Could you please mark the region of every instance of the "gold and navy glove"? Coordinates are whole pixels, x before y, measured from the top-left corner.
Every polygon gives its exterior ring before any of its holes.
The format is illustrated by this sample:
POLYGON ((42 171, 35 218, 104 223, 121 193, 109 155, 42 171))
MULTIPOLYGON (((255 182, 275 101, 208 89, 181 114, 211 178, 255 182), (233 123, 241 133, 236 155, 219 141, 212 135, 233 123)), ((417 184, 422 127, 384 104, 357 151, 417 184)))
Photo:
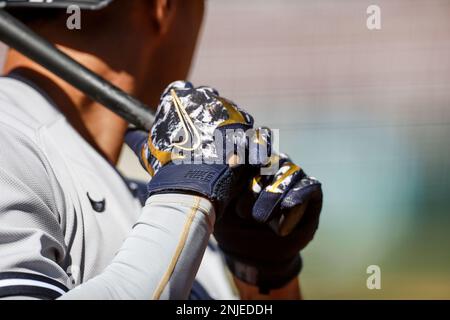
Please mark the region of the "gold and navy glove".
POLYGON ((301 270, 302 264, 300 253, 312 239, 318 227, 320 213, 322 206, 322 194, 321 185, 319 181, 307 175, 285 155, 272 156, 272 161, 278 161, 279 168, 274 175, 255 175, 247 193, 231 202, 226 209, 220 222, 216 226, 214 233, 220 247, 224 252, 227 264, 234 275, 242 281, 258 287, 262 293, 267 293, 271 290, 282 287, 297 276, 301 270))
POLYGON ((271 161, 278 161, 279 168, 274 175, 256 175, 253 179, 251 185, 253 196, 256 199, 252 209, 252 215, 255 220, 260 222, 269 224, 276 233, 282 236, 288 235, 297 227, 304 215, 310 200, 315 201, 314 207, 319 206, 317 212, 317 216, 320 212, 322 199, 321 183, 317 179, 307 176, 301 168, 292 162, 292 161, 287 155, 273 155, 271 161))
POLYGON ((239 182, 243 172, 242 159, 246 154, 248 140, 245 132, 253 127, 253 118, 230 101, 220 96, 216 90, 209 87, 195 87, 189 82, 178 81, 171 84, 162 95, 155 117, 155 122, 149 134, 134 130, 128 132, 125 139, 127 144, 137 153, 144 168, 148 171, 152 178, 148 186, 149 195, 161 193, 183 193, 198 194, 208 198, 220 207, 230 199, 239 182), (239 154, 238 150, 244 150, 243 154, 239 154))

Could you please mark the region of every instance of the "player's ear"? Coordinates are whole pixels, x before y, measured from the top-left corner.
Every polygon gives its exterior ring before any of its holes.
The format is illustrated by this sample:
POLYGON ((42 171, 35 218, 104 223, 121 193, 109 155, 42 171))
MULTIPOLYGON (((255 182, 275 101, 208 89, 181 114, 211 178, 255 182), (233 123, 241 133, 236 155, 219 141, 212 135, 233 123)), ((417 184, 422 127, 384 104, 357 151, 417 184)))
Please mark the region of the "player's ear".
POLYGON ((153 16, 157 30, 162 34, 166 33, 170 26, 173 21, 175 14, 175 0, 153 0, 154 5, 153 10, 154 13, 153 16))

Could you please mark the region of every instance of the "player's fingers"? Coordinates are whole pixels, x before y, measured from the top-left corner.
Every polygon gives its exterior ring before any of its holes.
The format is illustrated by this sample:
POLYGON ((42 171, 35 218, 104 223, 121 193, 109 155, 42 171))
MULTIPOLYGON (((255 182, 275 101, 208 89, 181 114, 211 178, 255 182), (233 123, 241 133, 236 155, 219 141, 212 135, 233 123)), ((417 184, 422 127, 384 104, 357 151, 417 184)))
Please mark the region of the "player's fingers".
MULTIPOLYGON (((301 177, 302 172, 300 168, 294 164, 286 161, 280 168, 274 176, 270 176, 270 182, 261 190, 252 210, 252 214, 255 220, 264 223, 271 220, 280 207, 281 202, 291 186, 298 181, 301 177)), ((255 186, 253 185, 253 191, 255 191, 255 186)))
POLYGON ((218 90, 212 87, 206 86, 200 86, 196 88, 197 90, 205 92, 208 92, 216 96, 219 96, 219 94, 218 90))
MULTIPOLYGON (((255 196, 257 196, 264 190, 271 185, 275 184, 290 167, 292 162, 289 157, 285 154, 281 153, 279 154, 271 153, 271 147, 266 145, 267 154, 271 155, 267 159, 261 156, 261 152, 257 153, 250 147, 249 153, 249 157, 250 161, 257 161, 249 163, 257 163, 264 164, 261 168, 261 173, 252 178, 251 189, 255 196), (255 155, 259 155, 256 157, 255 155), (267 163, 263 162, 266 161, 267 163)), ((290 176, 282 178, 284 180, 290 176)), ((261 149, 261 145, 257 147, 261 149)), ((260 128, 255 130, 262 130, 260 128)))
POLYGON ((273 218, 273 214, 276 212, 280 205, 283 195, 282 193, 277 193, 263 190, 259 195, 252 209, 252 215, 255 220, 259 222, 264 223, 269 222, 273 218))
POLYGON ((271 183, 261 191, 254 205, 252 212, 254 219, 260 222, 267 223, 280 235, 284 236, 290 233, 298 224, 302 218, 310 202, 311 198, 321 192, 320 182, 307 176, 300 168, 287 160, 277 173, 271 183))
POLYGON ((266 166, 270 164, 272 147, 272 133, 270 129, 266 127, 260 127, 251 131, 249 138, 249 163, 253 165, 260 166, 266 166))
POLYGON ((321 183, 317 180, 311 177, 305 175, 302 179, 290 187, 282 201, 281 206, 282 209, 290 209, 294 207, 304 203, 310 199, 317 199, 321 198, 322 191, 321 188, 321 183))
POLYGON ((169 84, 163 92, 161 96, 163 97, 167 95, 169 95, 171 90, 177 90, 194 89, 194 87, 192 83, 188 81, 177 80, 179 81, 175 81, 169 84))
POLYGON ((321 184, 317 180, 307 177, 304 178, 295 184, 287 193, 281 202, 281 208, 282 216, 279 220, 276 228, 279 234, 283 236, 290 234, 305 218, 306 214, 314 216, 318 215, 320 212, 322 204, 322 195, 321 184))

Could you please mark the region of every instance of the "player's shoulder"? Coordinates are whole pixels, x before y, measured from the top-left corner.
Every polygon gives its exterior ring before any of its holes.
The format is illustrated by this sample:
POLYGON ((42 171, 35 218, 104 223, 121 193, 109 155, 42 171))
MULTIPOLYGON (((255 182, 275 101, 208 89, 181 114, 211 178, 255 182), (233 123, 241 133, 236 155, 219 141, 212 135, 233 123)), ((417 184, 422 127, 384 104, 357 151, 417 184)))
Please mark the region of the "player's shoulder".
POLYGON ((42 157, 38 144, 38 130, 40 123, 32 115, 36 113, 33 107, 41 102, 36 100, 40 97, 32 92, 27 92, 28 88, 17 80, 5 77, 0 77, 0 163, 6 169, 17 162, 21 163, 42 157), (27 107, 29 112, 26 112, 27 107))
POLYGON ((18 163, 23 165, 29 162, 39 162, 43 163, 47 160, 41 147, 40 130, 44 127, 55 121, 60 117, 59 113, 55 112, 46 98, 41 93, 25 82, 9 77, 0 77, 0 148, 1 152, 0 159, 1 163, 6 167, 18 163))
POLYGON ((15 185, 26 193, 31 192, 40 198, 48 198, 49 191, 55 189, 56 184, 55 176, 51 166, 38 144, 27 135, 13 126, 4 123, 0 121, 0 188, 4 191, 10 189, 11 185, 15 185))
POLYGON ((36 132, 42 127, 50 124, 61 118, 61 115, 46 97, 44 93, 33 87, 32 83, 27 83, 26 80, 18 79, 10 77, 0 77, 0 124, 12 127, 33 139, 35 139, 36 132))
POLYGON ((29 89, 25 86, 15 83, 15 79, 0 78, 0 187, 3 191, 12 190, 11 192, 23 191, 23 193, 31 193, 45 202, 49 203, 55 199, 49 199, 54 196, 49 191, 57 189, 57 182, 51 165, 40 144, 39 137, 39 129, 43 124, 42 119, 35 118, 36 110, 26 113, 25 108, 33 108, 33 106, 42 102, 37 94, 32 92, 27 92, 29 89), (31 101, 26 101, 28 96, 31 101))

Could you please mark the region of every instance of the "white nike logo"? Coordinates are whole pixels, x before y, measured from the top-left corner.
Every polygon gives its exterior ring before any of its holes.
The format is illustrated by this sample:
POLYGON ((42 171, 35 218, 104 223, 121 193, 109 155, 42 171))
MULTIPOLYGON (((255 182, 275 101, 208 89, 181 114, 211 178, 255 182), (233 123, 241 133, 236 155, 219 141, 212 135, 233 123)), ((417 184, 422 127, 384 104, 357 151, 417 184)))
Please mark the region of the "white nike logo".
POLYGON ((184 131, 183 137, 183 141, 171 144, 171 146, 174 146, 182 150, 188 151, 192 151, 196 149, 200 146, 201 142, 200 134, 189 115, 186 111, 180 99, 173 88, 170 92, 171 93, 177 113, 184 131), (191 147, 189 141, 189 135, 195 143, 191 147))

